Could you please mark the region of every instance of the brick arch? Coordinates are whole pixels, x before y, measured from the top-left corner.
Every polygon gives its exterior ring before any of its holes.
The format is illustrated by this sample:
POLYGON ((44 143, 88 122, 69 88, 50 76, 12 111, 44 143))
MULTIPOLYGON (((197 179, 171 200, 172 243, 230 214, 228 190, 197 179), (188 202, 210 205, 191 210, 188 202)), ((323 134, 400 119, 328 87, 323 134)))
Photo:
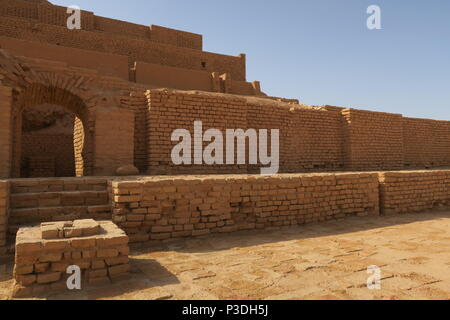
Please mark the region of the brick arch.
POLYGON ((74 147, 76 168, 75 169, 77 176, 83 176, 92 175, 93 165, 93 121, 90 110, 84 100, 69 90, 40 83, 34 83, 17 92, 14 102, 12 111, 13 119, 13 148, 12 171, 13 177, 21 177, 20 167, 22 142, 22 114, 25 109, 44 104, 52 104, 61 106, 73 113, 76 117, 74 128, 74 147))

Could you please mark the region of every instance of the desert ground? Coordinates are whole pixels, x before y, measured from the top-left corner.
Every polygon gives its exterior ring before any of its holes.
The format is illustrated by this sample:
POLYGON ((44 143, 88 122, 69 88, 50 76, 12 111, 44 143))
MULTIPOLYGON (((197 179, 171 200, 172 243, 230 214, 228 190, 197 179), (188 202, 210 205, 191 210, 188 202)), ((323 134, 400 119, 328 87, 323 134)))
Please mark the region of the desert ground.
MULTIPOLYGON (((85 288, 79 291, 43 297, 47 299, 136 299, 140 300, 201 299, 280 299, 284 300, 295 299, 345 300, 352 299, 450 299, 450 212, 429 213, 379 217, 351 218, 324 223, 262 231, 242 231, 238 233, 181 240, 174 240, 149 247, 133 247, 130 256, 132 268, 130 278, 108 286, 85 288), (367 289, 367 267, 377 265, 381 270, 381 290, 371 290, 367 289)), ((9 299, 12 282, 12 264, 0 266, 0 299, 9 299)))

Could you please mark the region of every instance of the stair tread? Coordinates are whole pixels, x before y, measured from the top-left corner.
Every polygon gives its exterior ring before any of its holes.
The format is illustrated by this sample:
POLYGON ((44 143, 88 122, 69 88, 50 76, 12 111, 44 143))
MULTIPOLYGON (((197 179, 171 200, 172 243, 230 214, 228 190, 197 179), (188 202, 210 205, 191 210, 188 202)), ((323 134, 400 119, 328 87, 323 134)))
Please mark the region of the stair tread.
POLYGON ((110 210, 111 206, 110 204, 102 204, 100 205, 89 205, 61 206, 50 206, 22 208, 10 208, 10 212, 15 212, 28 211, 37 209, 41 209, 45 210, 46 209, 65 208, 92 208, 90 209, 99 208, 104 208, 108 207, 110 210))
POLYGON ((108 193, 108 190, 91 190, 87 191, 58 191, 38 192, 17 193, 11 192, 11 197, 32 196, 38 196, 43 194, 48 195, 60 195, 58 194, 66 195, 70 195, 91 194, 103 193, 102 194, 108 193))

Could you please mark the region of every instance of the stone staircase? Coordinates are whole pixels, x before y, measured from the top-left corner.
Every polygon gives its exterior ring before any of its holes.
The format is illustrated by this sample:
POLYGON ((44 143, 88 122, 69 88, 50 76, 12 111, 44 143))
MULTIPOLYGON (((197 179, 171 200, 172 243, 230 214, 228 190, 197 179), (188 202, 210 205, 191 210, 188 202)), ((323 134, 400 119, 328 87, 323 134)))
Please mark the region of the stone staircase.
POLYGON ((9 226, 8 230, 10 240, 13 241, 18 228, 28 225, 38 224, 42 222, 60 221, 91 218, 98 220, 111 220, 111 206, 109 198, 108 186, 108 182, 107 178, 96 178, 51 178, 29 179, 21 179, 11 180, 10 208, 9 213, 9 226))

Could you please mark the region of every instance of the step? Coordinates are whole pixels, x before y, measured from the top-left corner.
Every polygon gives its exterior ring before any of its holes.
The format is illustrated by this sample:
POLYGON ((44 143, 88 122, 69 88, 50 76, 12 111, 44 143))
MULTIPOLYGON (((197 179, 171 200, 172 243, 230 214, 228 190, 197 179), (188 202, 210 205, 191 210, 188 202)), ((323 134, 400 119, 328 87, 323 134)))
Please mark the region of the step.
POLYGON ((100 205, 109 204, 109 195, 108 191, 63 191, 59 192, 51 192, 29 193, 12 193, 10 196, 10 205, 12 209, 30 208, 51 207, 80 206, 100 205))
POLYGON ((30 208, 13 209, 10 211, 9 224, 9 234, 15 234, 19 228, 25 225, 29 225, 38 224, 42 222, 63 221, 82 219, 111 220, 111 205, 93 205, 91 206, 69 206, 30 208))
POLYGON ((18 179, 11 180, 11 192, 15 194, 28 193, 48 192, 69 191, 103 191, 107 190, 108 184, 108 180, 105 178, 93 178, 52 178, 18 179))

